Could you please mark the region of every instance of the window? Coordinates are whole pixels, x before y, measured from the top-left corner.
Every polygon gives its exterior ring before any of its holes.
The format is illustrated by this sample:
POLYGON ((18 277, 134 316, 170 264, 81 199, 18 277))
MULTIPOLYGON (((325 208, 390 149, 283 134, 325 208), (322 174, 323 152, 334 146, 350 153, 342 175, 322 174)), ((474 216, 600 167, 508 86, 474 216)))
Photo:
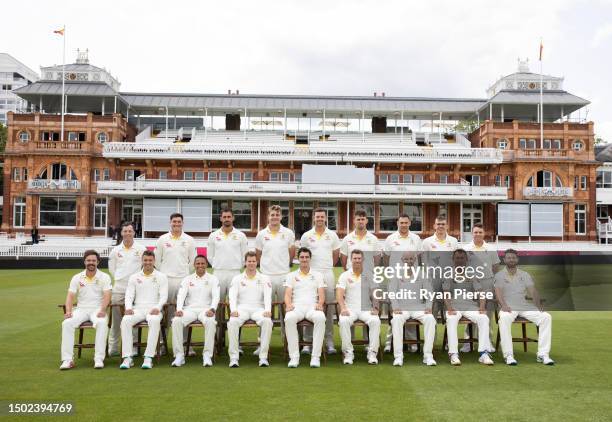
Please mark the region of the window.
POLYGON ((318 205, 321 208, 325 209, 327 216, 327 225, 330 230, 337 230, 337 202, 328 202, 320 201, 318 205))
POLYGON ((221 226, 220 217, 222 209, 229 207, 229 201, 225 200, 212 200, 212 229, 219 229, 221 226))
POLYGON ((142 199, 124 199, 122 205, 122 221, 128 221, 133 222, 138 221, 142 221, 142 215, 143 203, 142 199))
POLYGON ((241 173, 236 171, 232 172, 232 181, 235 182, 240 182, 241 178, 241 173))
POLYGON ((23 181, 27 181, 28 179, 28 169, 26 168, 22 168, 22 177, 23 181))
POLYGON ((219 174, 219 181, 222 182, 228 182, 229 178, 229 173, 226 171, 220 171, 219 174))
POLYGON ((60 139, 60 133, 58 132, 43 131, 42 133, 41 131, 41 140, 44 141, 59 141, 60 139))
POLYGON ((183 174, 183 180, 193 180, 193 171, 184 171, 183 174))
POLYGON ((466 175, 466 181, 472 186, 480 186, 481 184, 481 176, 479 175, 466 175))
POLYGON ((579 180, 579 176, 575 176, 574 179, 574 190, 578 190, 579 180))
POLYGON ((245 171, 243 175, 243 180, 246 182, 252 182, 253 180, 253 172, 251 171, 245 171))
POLYGON ((208 172, 208 180, 211 181, 216 181, 217 179, 217 172, 213 171, 212 172, 208 172))
POLYGON ((74 227, 76 224, 76 198, 64 197, 40 197, 40 204, 39 221, 41 227, 74 227))
POLYGON ((399 203, 381 203, 379 207, 380 213, 379 221, 380 227, 380 231, 393 231, 397 229, 397 218, 399 214, 399 203))
POLYGON ((158 173, 158 179, 161 180, 167 180, 167 170, 159 170, 158 173))
POLYGON ((421 232, 423 227, 423 215, 422 211, 423 207, 421 203, 403 203, 403 212, 410 216, 411 222, 410 231, 421 232))
POLYGON ((501 185, 502 181, 502 176, 500 175, 495 175, 495 186, 503 186, 501 185))
POLYGON ((510 175, 506 175, 505 177, 504 175, 504 186, 509 187, 511 186, 511 177, 510 175))
POLYGON ((406 184, 413 183, 413 178, 411 174, 404 174, 403 177, 403 183, 406 184))
POLYGON ((85 132, 69 132, 68 135, 68 141, 70 141, 74 142, 78 141, 82 142, 86 140, 85 137, 85 132))
POLYGON ((388 184, 389 182, 389 178, 387 174, 382 174, 380 175, 379 176, 379 184, 388 184))
POLYGON ((125 170, 124 175, 124 180, 127 181, 135 181, 137 176, 136 173, 138 171, 136 171, 132 169, 128 169, 130 170, 125 170))
POLYGON ((586 234, 586 204, 575 204, 575 233, 583 235, 586 234))
POLYGON ((194 172, 194 179, 197 181, 203 181, 204 179, 204 172, 202 171, 198 171, 194 172))
POLYGON ((507 139, 499 139, 497 142, 497 148, 502 149, 507 149, 508 145, 508 143, 507 139))
POLYGON ((572 144, 572 149, 575 151, 581 151, 584 147, 584 145, 582 141, 580 140, 574 140, 572 144))
POLYGON ((542 148, 545 149, 551 149, 551 140, 549 139, 544 139, 543 142, 542 148))
POLYGON ((25 197, 14 197, 13 214, 13 227, 24 227, 25 223, 26 213, 26 204, 25 197))
POLYGON ((438 214, 436 215, 443 215, 448 217, 448 211, 447 204, 445 203, 440 203, 438 206, 438 214))
POLYGON ((599 188, 612 188, 612 170, 599 170, 597 171, 596 182, 596 187, 599 188))
MULTIPOLYGON (((70 169, 63 163, 53 163, 51 166, 51 179, 56 180, 78 180, 75 173, 70 167, 70 169)), ((47 168, 42 170, 42 171, 39 177, 41 179, 47 179, 48 175, 47 168)))
POLYGON ((16 182, 20 182, 21 180, 21 168, 17 167, 14 167, 13 169, 13 173, 12 180, 16 182))
POLYGON ((424 182, 424 178, 422 174, 415 174, 413 177, 414 183, 419 184, 423 184, 424 182))
POLYGON ((563 187, 562 181, 561 181, 560 177, 549 171, 541 170, 536 173, 536 177, 535 182, 533 176, 528 179, 527 186, 530 187, 553 187, 553 178, 554 180, 554 187, 563 187))
POLYGON ((536 140, 534 139, 529 139, 521 138, 519 141, 519 148, 522 149, 535 149, 536 147, 536 140))
POLYGON ((18 137, 20 142, 25 143, 29 141, 30 140, 30 136, 29 132, 25 131, 20 131, 18 137))
POLYGON ((302 172, 298 172, 294 173, 294 179, 295 183, 302 183, 302 172))
MULTIPOLYGON (((269 205, 279 205, 281 208, 281 224, 286 227, 288 227, 289 223, 289 202, 287 201, 271 201, 269 205)), ((267 210, 264 210, 266 217, 267 219, 267 210)))
POLYGON ((551 141, 553 142, 552 143, 551 148, 554 149, 561 149, 561 140, 559 139, 555 139, 551 141))
POLYGON ((280 173, 280 181, 284 183, 289 183, 290 181, 290 173, 288 172, 284 172, 280 173))
POLYGON ((246 230, 251 230, 251 201, 232 201, 232 207, 234 214, 235 219, 234 226, 239 229, 246 230))
POLYGON ((288 183, 290 180, 290 173, 288 172, 271 172, 270 175, 270 182, 279 182, 288 183))
POLYGON ((108 138, 108 135, 104 132, 99 132, 96 136, 96 138, 99 143, 103 143, 107 142, 108 138))
POLYGON ((100 179, 100 169, 96 168, 94 169, 93 170, 93 180, 94 182, 98 182, 100 179))
POLYGON ((439 176, 439 183, 444 184, 448 184, 448 175, 444 174, 439 176))
POLYGON ((389 183, 394 184, 399 184, 400 176, 399 174, 390 174, 389 177, 389 183))
POLYGON ((580 189, 583 190, 587 190, 587 176, 583 175, 584 176, 580 176, 580 189))
POLYGON ((108 168, 104 168, 103 171, 103 180, 107 181, 110 180, 110 169, 108 168))
POLYGON ((106 229, 106 216, 107 204, 105 198, 96 198, 94 206, 94 228, 99 229, 106 229))
POLYGON ((365 211, 368 218, 368 222, 367 227, 368 230, 373 231, 374 229, 375 212, 374 203, 371 203, 359 202, 355 204, 355 210, 363 210, 365 211))

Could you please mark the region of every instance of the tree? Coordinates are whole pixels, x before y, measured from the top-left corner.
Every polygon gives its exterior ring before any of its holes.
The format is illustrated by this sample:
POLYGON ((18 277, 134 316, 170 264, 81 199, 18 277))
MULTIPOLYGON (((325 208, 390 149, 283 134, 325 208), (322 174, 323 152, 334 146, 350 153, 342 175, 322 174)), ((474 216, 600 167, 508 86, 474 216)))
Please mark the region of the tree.
POLYGON ((468 133, 468 134, 472 132, 478 128, 479 126, 477 120, 473 119, 465 119, 467 120, 462 120, 457 123, 457 124, 454 128, 455 132, 468 133))
POLYGON ((599 145, 607 143, 606 142, 602 137, 598 136, 596 136, 595 139, 595 145, 599 145))
POLYGON ((8 130, 6 126, 0 123, 0 153, 4 153, 5 148, 6 146, 8 135, 8 130))

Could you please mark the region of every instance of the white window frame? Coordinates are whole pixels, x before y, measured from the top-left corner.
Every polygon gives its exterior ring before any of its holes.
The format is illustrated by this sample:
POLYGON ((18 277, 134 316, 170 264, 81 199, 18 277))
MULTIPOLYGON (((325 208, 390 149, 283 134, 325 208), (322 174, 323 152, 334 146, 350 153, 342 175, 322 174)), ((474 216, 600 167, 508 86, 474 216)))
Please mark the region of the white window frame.
POLYGON ((30 138, 30 135, 28 131, 23 130, 21 131, 20 131, 18 135, 18 139, 20 142, 25 144, 25 143, 29 142, 30 138))
POLYGON ((587 228, 586 227, 586 204, 575 204, 574 212, 575 214, 575 235, 586 235, 587 228), (583 227, 583 231, 578 231, 578 229, 581 224, 583 227))
MULTIPOLYGON (((76 228, 76 225, 72 226, 43 226, 41 223, 41 208, 40 204, 41 204, 43 198, 53 198, 53 196, 41 196, 39 201, 38 214, 38 219, 37 219, 39 227, 50 228, 65 229, 76 228)), ((74 214, 75 212, 75 223, 78 223, 79 214, 78 209, 78 205, 77 198, 75 197, 59 197, 62 199, 74 199, 75 203, 76 204, 74 214)))
POLYGON ((15 197, 13 207, 13 227, 25 227, 26 213, 26 201, 25 197, 15 197), (20 217, 21 224, 16 224, 18 220, 18 213, 20 217))
POLYGON ((94 229, 105 229, 107 223, 106 218, 107 220, 107 203, 106 198, 96 198, 94 202, 93 225, 94 229), (101 221, 104 223, 100 226, 96 224, 97 216, 101 216, 101 221))
POLYGON ((584 143, 580 140, 574 140, 572 144, 572 149, 577 152, 582 151, 584 148, 584 143))
POLYGON ((497 148, 500 149, 504 150, 508 148, 508 141, 506 138, 502 138, 497 141, 497 148))
POLYGON ((102 144, 108 141, 108 134, 105 132, 98 132, 96 135, 96 141, 102 144))

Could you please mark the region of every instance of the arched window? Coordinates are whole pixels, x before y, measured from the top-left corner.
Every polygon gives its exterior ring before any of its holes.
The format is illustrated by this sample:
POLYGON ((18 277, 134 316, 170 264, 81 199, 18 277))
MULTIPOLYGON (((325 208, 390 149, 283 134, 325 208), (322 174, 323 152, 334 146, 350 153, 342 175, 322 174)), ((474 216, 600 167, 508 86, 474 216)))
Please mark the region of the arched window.
POLYGON ((19 141, 22 143, 26 143, 30 140, 30 136, 29 132, 25 131, 20 131, 18 135, 19 141))
POLYGON ((546 170, 539 170, 535 176, 531 176, 528 180, 526 186, 529 187, 564 187, 560 177, 554 173, 550 171, 546 170))
POLYGON ((38 178, 40 179, 61 180, 77 180, 77 177, 73 169, 68 167, 65 163, 58 162, 50 165, 42 170, 38 178))

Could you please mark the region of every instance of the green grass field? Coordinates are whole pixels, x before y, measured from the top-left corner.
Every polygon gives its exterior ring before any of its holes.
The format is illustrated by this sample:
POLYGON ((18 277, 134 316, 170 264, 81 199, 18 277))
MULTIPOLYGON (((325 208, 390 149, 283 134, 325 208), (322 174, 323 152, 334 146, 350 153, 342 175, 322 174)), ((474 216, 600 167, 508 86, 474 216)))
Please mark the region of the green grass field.
MULTIPOLYGON (((462 355, 462 367, 451 367, 440 347, 443 330, 439 325, 435 353, 438 367, 425 367, 417 355, 407 354, 403 368, 391 367, 392 355, 386 355, 379 366, 367 366, 364 353, 358 353, 353 367, 342 366, 340 355, 331 356, 321 369, 310 369, 306 357, 298 369, 290 370, 283 359, 278 330, 274 331, 271 368, 257 368, 257 360, 247 348, 239 369, 229 369, 227 355, 219 356, 213 368, 202 368, 200 357, 189 358, 186 367, 170 368, 168 356, 150 371, 143 371, 138 366, 128 371, 119 371, 119 357, 106 359, 106 369, 97 371, 92 368, 92 350, 86 350, 74 370, 59 372, 59 352, 62 314, 56 305, 63 302, 70 277, 78 270, 1 270, 0 287, 3 314, 0 335, 3 353, 0 365, 0 401, 71 401, 75 406, 77 420, 191 420, 261 420, 433 420, 610 420, 612 413, 612 393, 610 347, 612 312, 553 312, 553 349, 551 355, 558 363, 550 368, 535 362, 535 345, 531 344, 526 354, 516 345, 517 368, 503 365, 499 352, 492 356, 497 364, 491 368, 478 365, 476 353, 462 355)), ((246 330, 245 335, 254 336, 253 330, 246 330)), ((40 421, 45 417, 29 417, 40 421)))

